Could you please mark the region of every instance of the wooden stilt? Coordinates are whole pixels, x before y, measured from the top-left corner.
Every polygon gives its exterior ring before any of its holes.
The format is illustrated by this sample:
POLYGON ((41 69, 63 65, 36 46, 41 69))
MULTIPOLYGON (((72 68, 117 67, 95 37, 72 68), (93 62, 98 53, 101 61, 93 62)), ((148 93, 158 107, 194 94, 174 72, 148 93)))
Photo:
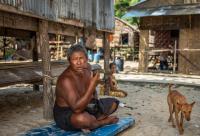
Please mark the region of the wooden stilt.
POLYGON ((149 35, 149 31, 147 30, 141 30, 140 35, 140 42, 139 57, 139 72, 147 72, 148 70, 148 51, 147 53, 148 47, 149 35))
POLYGON ((177 53, 176 50, 177 52, 177 41, 175 39, 174 50, 174 60, 173 69, 173 73, 176 73, 176 61, 177 55, 176 57, 177 53))
POLYGON ((103 36, 103 40, 104 54, 104 63, 105 75, 104 73, 105 81, 105 93, 104 91, 105 95, 108 95, 110 90, 109 77, 110 70, 109 66, 110 52, 110 46, 107 36, 108 38, 108 33, 104 32, 103 36))
POLYGON ((113 61, 114 63, 115 61, 116 56, 116 52, 115 48, 116 48, 114 44, 114 48, 113 51, 114 49, 113 61))
POLYGON ((48 28, 48 22, 44 20, 40 20, 39 23, 39 43, 41 50, 42 56, 43 74, 43 98, 44 108, 43 114, 45 119, 51 119, 53 114, 53 112, 54 96, 51 84, 51 73, 50 60, 49 45, 48 28))
MULTIPOLYGON (((38 54, 36 40, 36 36, 33 36, 31 39, 31 44, 32 54, 32 58, 33 62, 38 62, 38 54)), ((39 91, 39 85, 35 84, 33 84, 33 91, 39 91)))
POLYGON ((84 47, 86 47, 86 40, 85 29, 83 27, 83 34, 82 38, 83 42, 82 40, 84 47))

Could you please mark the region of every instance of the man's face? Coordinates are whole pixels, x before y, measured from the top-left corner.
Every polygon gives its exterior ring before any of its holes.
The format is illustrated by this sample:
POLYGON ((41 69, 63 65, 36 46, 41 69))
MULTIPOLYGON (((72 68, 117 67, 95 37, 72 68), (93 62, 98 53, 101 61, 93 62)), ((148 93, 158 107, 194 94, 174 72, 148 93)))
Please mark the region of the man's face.
POLYGON ((116 73, 116 65, 112 65, 111 70, 112 73, 116 73))
POLYGON ((72 53, 71 57, 70 58, 70 64, 75 71, 79 73, 84 73, 84 72, 87 68, 88 65, 87 64, 88 59, 87 58, 83 52, 79 51, 72 53))

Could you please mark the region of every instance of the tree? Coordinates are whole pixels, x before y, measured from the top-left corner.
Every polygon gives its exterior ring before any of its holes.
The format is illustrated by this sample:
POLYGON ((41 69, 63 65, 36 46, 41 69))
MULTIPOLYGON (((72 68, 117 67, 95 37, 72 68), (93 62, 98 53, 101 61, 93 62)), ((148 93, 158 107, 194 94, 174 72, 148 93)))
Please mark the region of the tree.
MULTIPOLYGON (((116 0, 115 3, 115 16, 121 18, 122 18, 123 14, 124 16, 126 12, 128 7, 135 4, 139 2, 141 0, 116 0)), ((123 20, 127 21, 131 24, 138 25, 139 23, 139 22, 138 18, 127 18, 129 19, 125 19, 123 20)))

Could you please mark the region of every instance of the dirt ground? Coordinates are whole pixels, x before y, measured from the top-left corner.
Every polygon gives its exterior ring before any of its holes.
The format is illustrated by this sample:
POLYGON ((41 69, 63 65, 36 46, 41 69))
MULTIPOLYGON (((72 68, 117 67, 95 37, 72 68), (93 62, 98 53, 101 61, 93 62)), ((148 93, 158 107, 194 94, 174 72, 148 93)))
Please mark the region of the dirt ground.
MULTIPOLYGON (((128 92, 128 97, 124 98, 120 98, 120 102, 121 101, 132 107, 132 109, 124 108, 119 108, 116 114, 120 117, 127 116, 132 116, 135 118, 136 122, 134 126, 118 135, 129 136, 179 136, 177 129, 171 127, 171 123, 168 123, 167 120, 169 116, 166 98, 168 91, 166 85, 162 84, 151 84, 127 82, 120 82, 119 85, 120 88, 128 92)), ((0 93, 0 136, 12 136, 17 135, 30 129, 41 126, 50 122, 43 119, 42 114, 42 92, 35 92, 31 91, 31 86, 29 85, 20 86, 9 87, 5 88, 1 88, 0 93)), ((189 102, 196 101, 192 114, 192 118, 190 122, 184 122, 185 133, 184 136, 200 136, 200 93, 198 87, 176 86, 176 89, 180 90, 187 98, 189 102)))
POLYGON ((29 85, 25 85, 21 86, 20 84, 20 87, 14 86, 6 88, 1 88, 0 93, 0 136, 11 136, 20 135, 21 132, 24 132, 32 128, 41 126, 48 123, 49 121, 44 120, 42 117, 42 111, 43 113, 42 106, 42 92, 34 92, 32 91, 32 87, 29 85))
MULTIPOLYGON (((128 109, 130 110, 124 108, 119 110, 118 114, 120 115, 118 116, 123 116, 126 114, 130 114, 135 118, 136 122, 136 124, 130 129, 122 133, 121 135, 128 136, 177 136, 179 135, 177 129, 172 128, 171 123, 167 122, 169 116, 168 107, 166 99, 168 92, 168 87, 167 85, 159 84, 136 84, 125 82, 127 83, 124 83, 120 84, 120 88, 125 89, 123 90, 128 90, 129 96, 128 94, 128 99, 121 99, 121 101, 125 102, 129 105, 133 107, 133 110, 128 109)), ((200 136, 200 98, 199 100, 200 96, 199 88, 193 87, 180 86, 176 86, 177 91, 178 90, 187 97, 188 101, 189 102, 196 101, 192 114, 192 118, 190 122, 184 122, 185 133, 184 136, 200 136)))

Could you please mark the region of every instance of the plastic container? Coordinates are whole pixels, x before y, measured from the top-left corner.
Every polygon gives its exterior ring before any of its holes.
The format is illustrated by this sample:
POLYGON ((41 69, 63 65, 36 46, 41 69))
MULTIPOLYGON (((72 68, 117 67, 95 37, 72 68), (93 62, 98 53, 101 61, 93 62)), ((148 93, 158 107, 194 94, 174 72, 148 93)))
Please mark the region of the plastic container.
POLYGON ((91 63, 94 59, 94 54, 90 51, 88 51, 88 59, 91 63))
POLYGON ((95 63, 99 63, 100 57, 101 56, 97 53, 95 53, 94 56, 94 61, 95 63))
POLYGON ((123 71, 124 67, 124 60, 122 58, 118 58, 115 60, 116 68, 117 66, 117 71, 123 71))

